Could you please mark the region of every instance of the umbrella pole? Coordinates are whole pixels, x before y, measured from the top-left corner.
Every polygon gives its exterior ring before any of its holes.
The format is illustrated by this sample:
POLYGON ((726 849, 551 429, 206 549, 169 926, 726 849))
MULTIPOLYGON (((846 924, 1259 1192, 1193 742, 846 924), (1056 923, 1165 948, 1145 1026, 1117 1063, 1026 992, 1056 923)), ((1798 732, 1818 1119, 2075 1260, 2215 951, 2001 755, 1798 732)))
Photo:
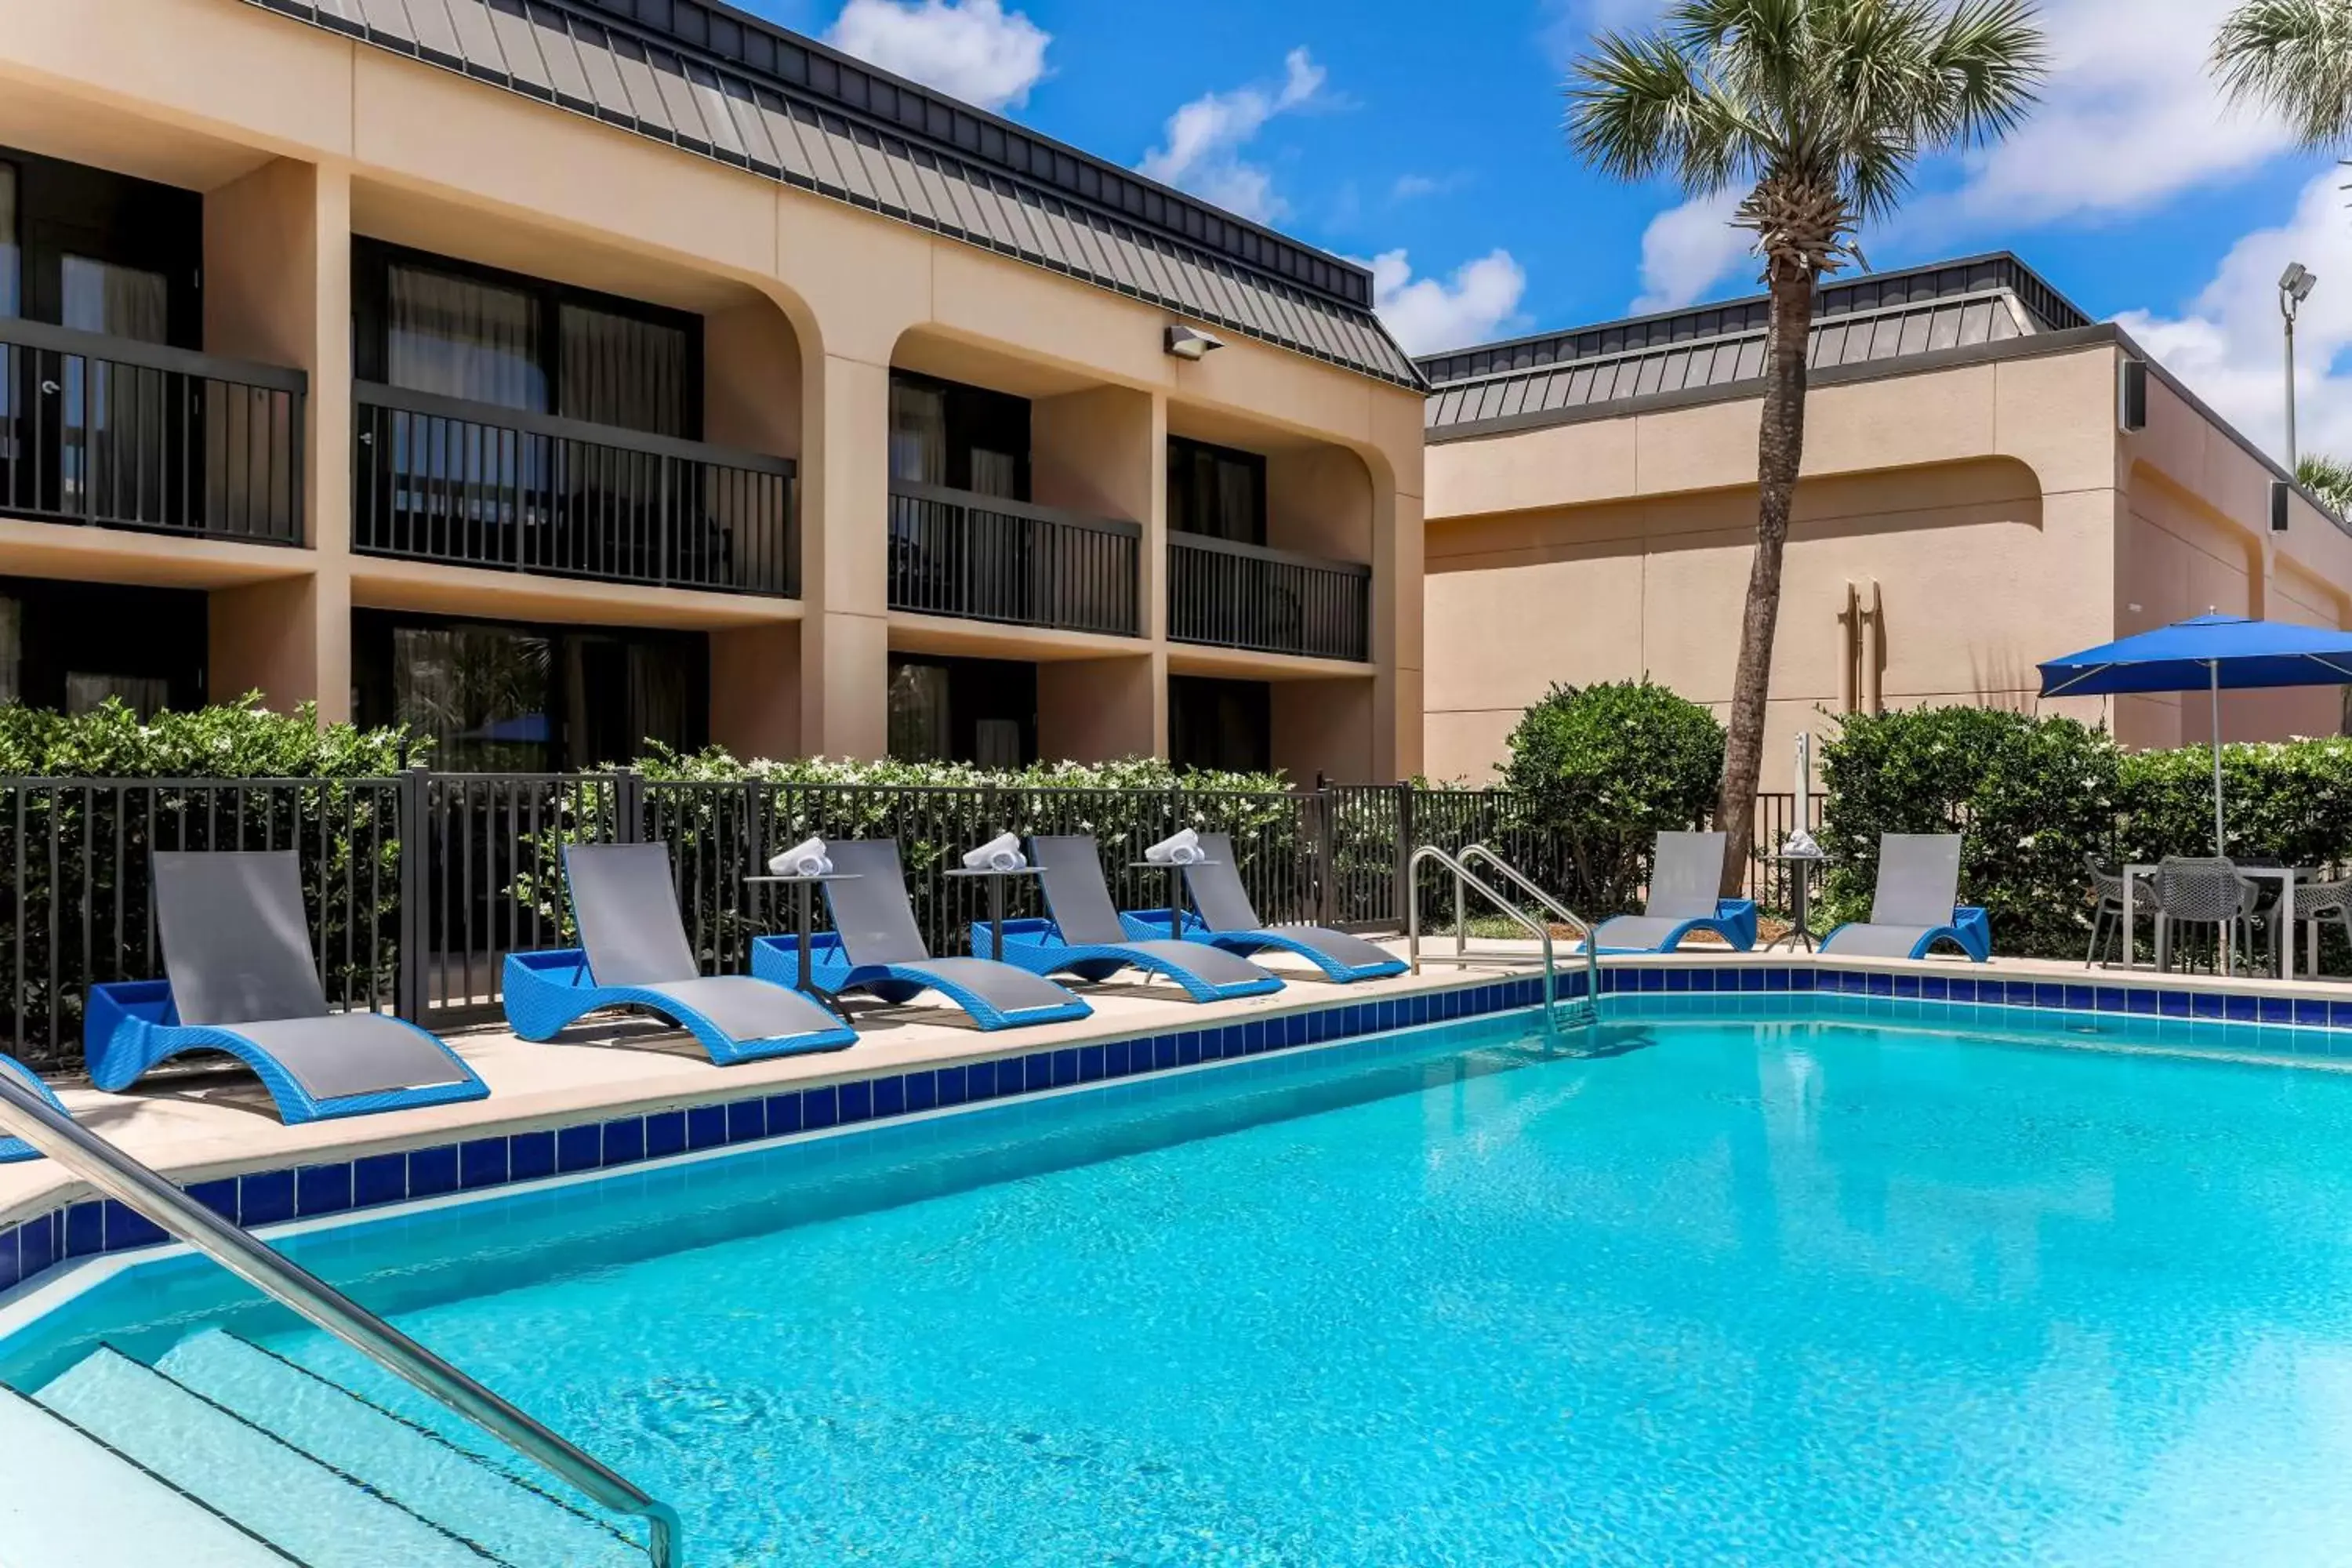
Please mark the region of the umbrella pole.
POLYGON ((2217 858, 2225 857, 2223 806, 2223 777, 2220 748, 2221 743, 2219 700, 2219 661, 2208 661, 2210 679, 2211 743, 2214 801, 2215 854, 2217 858))

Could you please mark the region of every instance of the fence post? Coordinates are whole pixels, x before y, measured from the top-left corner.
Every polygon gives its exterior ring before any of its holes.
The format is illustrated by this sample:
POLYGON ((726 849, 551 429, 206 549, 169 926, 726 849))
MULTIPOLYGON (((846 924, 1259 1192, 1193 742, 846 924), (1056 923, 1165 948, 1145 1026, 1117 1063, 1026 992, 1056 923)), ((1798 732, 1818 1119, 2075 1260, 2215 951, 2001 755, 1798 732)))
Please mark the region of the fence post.
POLYGON ((422 1024, 426 1011, 429 985, 429 915, 430 773, 427 764, 419 761, 402 770, 395 810, 399 848, 400 915, 398 924, 398 977, 395 988, 395 1014, 406 1021, 422 1024))
POLYGON ((636 843, 642 838, 642 776, 634 767, 623 766, 614 771, 614 843, 636 843))
POLYGON ((1311 810, 1314 825, 1318 923, 1328 927, 1338 925, 1339 902, 1336 882, 1336 800, 1328 778, 1318 771, 1311 810))
POLYGON ((1396 901, 1392 914, 1401 930, 1409 922, 1414 891, 1412 883, 1411 858, 1416 847, 1415 789, 1411 780, 1402 780, 1394 787, 1397 802, 1397 827, 1394 883, 1396 901))

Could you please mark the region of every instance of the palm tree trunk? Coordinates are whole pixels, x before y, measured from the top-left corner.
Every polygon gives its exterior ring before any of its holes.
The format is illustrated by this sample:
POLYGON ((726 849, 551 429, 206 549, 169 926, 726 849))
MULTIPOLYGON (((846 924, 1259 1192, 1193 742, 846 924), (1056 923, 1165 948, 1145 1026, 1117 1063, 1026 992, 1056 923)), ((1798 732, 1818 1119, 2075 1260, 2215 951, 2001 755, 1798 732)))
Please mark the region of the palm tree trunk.
POLYGON ((1715 816, 1716 826, 1727 836, 1721 892, 1735 898, 1742 889, 1753 849, 1754 804, 1760 772, 1771 659, 1780 605, 1783 556, 1796 483, 1802 455, 1809 342, 1814 303, 1814 276, 1809 267, 1776 258, 1771 268, 1765 395, 1759 437, 1758 540, 1745 603, 1740 647, 1734 679, 1725 763, 1715 816))

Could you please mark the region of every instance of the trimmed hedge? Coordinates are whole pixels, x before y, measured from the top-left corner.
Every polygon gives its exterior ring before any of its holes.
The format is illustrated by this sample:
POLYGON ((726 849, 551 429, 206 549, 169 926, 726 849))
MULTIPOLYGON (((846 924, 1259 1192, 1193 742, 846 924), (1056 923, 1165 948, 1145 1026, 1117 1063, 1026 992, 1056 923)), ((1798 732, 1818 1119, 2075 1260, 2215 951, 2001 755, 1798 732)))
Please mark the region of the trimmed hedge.
MULTIPOLYGON (((1875 879, 1877 838, 1882 832, 1966 832, 1960 894, 1990 910, 1997 951, 2007 954, 2080 958, 2087 943, 2091 910, 2085 856, 2108 864, 2212 853, 2211 752, 2205 745, 2127 754, 2104 731, 2074 721, 1965 707, 1945 707, 1845 717, 1821 750, 1827 795, 1822 845, 1834 857, 1822 914, 1829 921, 1865 918, 1875 879)), ((2352 858, 2352 738, 2224 745, 2222 750, 2228 853, 2321 866, 2352 858)))
POLYGON ((1724 761, 1727 732, 1708 710, 1646 679, 1575 688, 1557 685, 1526 712, 1508 738, 1509 758, 1499 769, 1517 818, 1529 830, 1551 836, 1574 858, 1573 907, 1596 917, 1634 907, 1656 832, 1694 828, 1706 821, 1714 805, 1724 761))
POLYGON ((145 721, 115 699, 78 716, 16 704, 0 705, 0 776, 56 776, 94 778, 347 778, 388 776, 425 755, 428 743, 398 728, 362 730, 345 722, 321 728, 310 703, 281 714, 264 710, 257 691, 226 703, 187 712, 164 711, 145 721))

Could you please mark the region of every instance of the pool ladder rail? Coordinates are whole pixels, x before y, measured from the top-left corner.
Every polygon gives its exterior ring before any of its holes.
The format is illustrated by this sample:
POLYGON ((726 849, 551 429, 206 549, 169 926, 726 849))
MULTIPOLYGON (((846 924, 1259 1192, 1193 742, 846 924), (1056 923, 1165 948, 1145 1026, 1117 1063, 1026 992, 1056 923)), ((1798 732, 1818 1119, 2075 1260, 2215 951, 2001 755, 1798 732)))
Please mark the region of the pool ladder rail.
POLYGON ((0 1132, 13 1132, 105 1197, 117 1201, 365 1357, 380 1369, 606 1509, 646 1521, 649 1568, 684 1568, 679 1517, 670 1504, 658 1500, 236 1224, 225 1220, 163 1176, 50 1107, 6 1073, 0 1073, 0 1132))
POLYGON ((1408 860, 1406 882, 1408 952, 1412 973, 1421 973, 1420 910, 1416 889, 1418 870, 1424 862, 1434 862, 1454 878, 1454 963, 1467 964, 1466 892, 1475 890, 1495 909, 1538 939, 1544 955, 1544 1013, 1549 1023, 1597 1024, 1601 981, 1592 926, 1486 845, 1475 843, 1451 853, 1432 844, 1417 847, 1408 860), (1558 999, 1557 954, 1549 921, 1539 920, 1477 875, 1471 868, 1480 863, 1532 900, 1543 912, 1577 932, 1586 973, 1585 994, 1562 1007, 1558 999))

